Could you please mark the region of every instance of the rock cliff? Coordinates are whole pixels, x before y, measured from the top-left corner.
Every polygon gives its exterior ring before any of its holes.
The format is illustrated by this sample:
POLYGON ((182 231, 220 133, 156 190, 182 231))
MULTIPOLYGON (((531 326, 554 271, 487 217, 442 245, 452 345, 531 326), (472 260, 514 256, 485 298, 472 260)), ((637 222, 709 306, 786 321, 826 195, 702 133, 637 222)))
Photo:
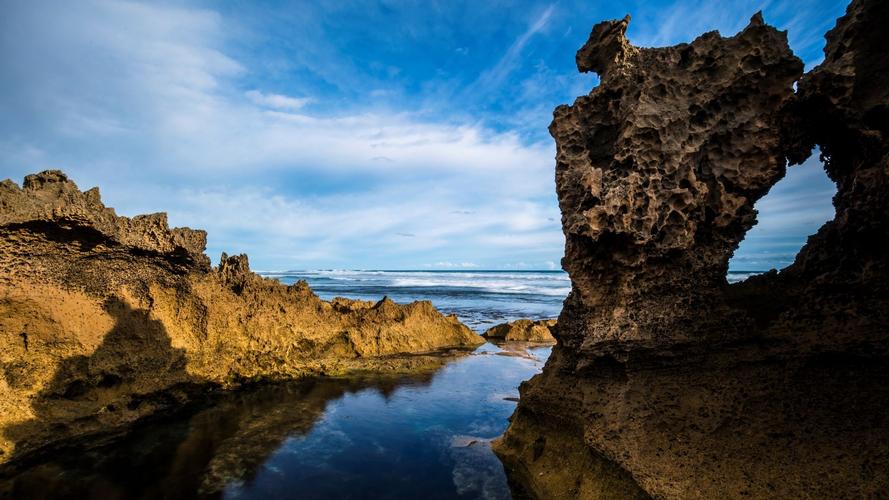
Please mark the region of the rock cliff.
POLYGON ((557 107, 550 130, 557 144, 556 181, 566 243, 563 265, 573 284, 554 332, 558 342, 543 371, 521 387, 521 400, 506 435, 495 445, 514 482, 538 498, 727 498, 876 497, 889 491, 889 423, 884 408, 889 392, 889 265, 885 244, 889 239, 889 48, 889 1, 855 0, 828 35, 824 62, 809 73, 787 47, 786 34, 767 26, 758 13, 745 29, 731 38, 708 32, 690 43, 664 48, 636 48, 624 37, 630 18, 597 24, 576 59, 579 70, 599 73, 600 85, 568 106, 557 107), (757 219, 753 204, 784 176, 786 165, 802 163, 818 145, 828 174, 837 183, 836 218, 813 235, 790 267, 729 286, 725 278, 729 258, 757 219))
POLYGON ((438 313, 428 301, 399 305, 386 298, 376 303, 339 299, 322 302, 303 281, 290 286, 251 273, 246 256, 224 256, 215 268, 204 254, 206 232, 184 228, 168 229, 165 213, 125 218, 103 205, 96 188, 83 192, 61 172, 49 171, 27 177, 21 188, 8 179, 0 184, 0 451, 0 464, 52 443, 119 428, 148 415, 177 406, 210 387, 230 387, 252 380, 293 378, 311 374, 334 374, 352 370, 408 370, 423 360, 395 355, 478 345, 484 341, 455 318, 438 313))
POLYGON ((484 332, 482 336, 491 341, 510 341, 555 343, 555 339, 552 335, 551 330, 557 324, 555 319, 533 321, 526 319, 520 319, 512 322, 503 323, 490 328, 484 332))

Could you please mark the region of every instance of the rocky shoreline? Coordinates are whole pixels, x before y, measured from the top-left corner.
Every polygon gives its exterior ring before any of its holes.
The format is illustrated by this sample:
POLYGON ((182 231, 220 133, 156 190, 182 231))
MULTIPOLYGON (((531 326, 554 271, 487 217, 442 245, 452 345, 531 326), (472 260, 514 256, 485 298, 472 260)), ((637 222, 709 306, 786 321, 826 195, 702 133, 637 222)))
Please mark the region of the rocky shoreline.
POLYGON ((386 298, 373 302, 338 299, 328 302, 319 299, 303 281, 289 287, 251 272, 246 255, 224 256, 214 268, 205 254, 206 232, 168 226, 165 213, 123 218, 102 204, 97 187, 83 192, 59 170, 27 176, 21 188, 9 179, 0 183, 0 325, 0 362, 0 463, 8 462, 52 444, 98 433, 122 429, 141 419, 180 406, 212 387, 225 389, 260 380, 284 380, 313 375, 336 375, 358 370, 389 372, 422 370, 428 364, 420 354, 448 348, 470 348, 485 342, 453 316, 443 316, 428 301, 399 305, 386 298))
POLYGON ((765 24, 758 13, 744 30, 731 38, 708 32, 688 44, 662 48, 635 47, 624 37, 630 18, 597 24, 577 56, 578 70, 598 72, 600 83, 591 93, 556 109, 550 131, 557 143, 556 180, 566 244, 564 263, 573 285, 553 333, 558 340, 543 372, 521 386, 521 398, 506 435, 494 445, 514 483, 537 498, 872 498, 889 492, 889 420, 884 413, 889 391, 889 218, 889 59, 886 55, 889 2, 855 0, 828 35, 824 61, 807 74, 788 46, 786 35, 765 24), (757 218, 754 203, 784 176, 786 166, 805 161, 818 145, 829 177, 837 184, 836 217, 811 237, 790 267, 729 285, 725 279, 729 259, 757 218))

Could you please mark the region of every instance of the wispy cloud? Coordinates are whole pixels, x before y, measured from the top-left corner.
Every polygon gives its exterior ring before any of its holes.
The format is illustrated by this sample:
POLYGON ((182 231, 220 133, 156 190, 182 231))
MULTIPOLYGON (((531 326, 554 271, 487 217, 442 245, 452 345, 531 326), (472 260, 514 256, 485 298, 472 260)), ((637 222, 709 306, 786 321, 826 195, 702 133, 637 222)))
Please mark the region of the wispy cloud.
POLYGON ((525 31, 516 38, 496 64, 482 73, 476 82, 468 87, 466 93, 485 96, 484 95, 503 86, 509 76, 515 69, 524 49, 531 39, 546 28, 553 15, 555 5, 549 5, 533 20, 525 31))
POLYGON ((469 269, 478 268, 479 266, 472 262, 460 262, 441 261, 430 264, 426 264, 422 267, 428 268, 437 269, 469 269))
POLYGON ((665 46, 690 41, 707 31, 718 31, 724 36, 732 36, 748 25, 750 16, 759 11, 763 11, 766 22, 774 25, 779 29, 788 31, 788 37, 791 48, 805 61, 808 69, 820 60, 820 54, 825 42, 824 35, 835 23, 848 4, 848 0, 813 0, 803 8, 796 2, 777 0, 729 0, 718 2, 701 2, 689 0, 674 0, 666 3, 648 4, 634 12, 628 35, 634 44, 645 46, 665 46))
POLYGON ((719 30, 723 36, 731 36, 747 25, 751 16, 758 11, 763 10, 771 4, 771 0, 744 1, 733 0, 721 2, 696 2, 685 0, 676 0, 658 9, 647 9, 639 16, 634 17, 629 31, 629 35, 634 44, 642 46, 664 46, 687 42, 708 31, 719 30))
POLYGON ((245 93, 246 97, 255 104, 264 107, 287 111, 298 111, 313 100, 307 97, 297 98, 279 94, 266 93, 256 90, 252 90, 245 93))
POLYGON ((786 177, 777 183, 767 195, 758 201, 756 205, 758 223, 747 234, 730 262, 730 268, 737 270, 764 270, 783 267, 791 263, 796 253, 805 241, 807 236, 816 232, 820 226, 834 217, 835 211, 831 201, 837 187, 826 175, 816 153, 802 165, 789 168, 786 177))
MULTIPOLYGON (((63 168, 83 187, 101 186, 105 201, 126 215, 168 210, 172 223, 209 229, 209 253, 247 251, 258 268, 333 267, 397 268, 450 263, 455 265, 548 267, 557 263, 563 248, 553 176, 553 145, 545 130, 553 107, 589 91, 595 79, 575 72, 573 56, 594 21, 634 13, 631 35, 638 44, 684 42, 705 29, 739 29, 757 7, 792 28, 791 42, 820 51, 812 11, 781 0, 751 4, 733 0, 722 7, 690 1, 605 4, 590 2, 529 3, 522 6, 473 2, 388 6, 352 0, 334 4, 281 5, 154 3, 122 0, 34 1, 5 4, 0 23, 0 177, 20 178, 43 168, 63 168)), ((828 196, 815 179, 802 179, 799 192, 787 191, 761 205, 761 229, 807 231, 799 221, 819 219, 804 205, 809 195, 828 196)), ((830 24, 835 8, 817 22, 830 24)))

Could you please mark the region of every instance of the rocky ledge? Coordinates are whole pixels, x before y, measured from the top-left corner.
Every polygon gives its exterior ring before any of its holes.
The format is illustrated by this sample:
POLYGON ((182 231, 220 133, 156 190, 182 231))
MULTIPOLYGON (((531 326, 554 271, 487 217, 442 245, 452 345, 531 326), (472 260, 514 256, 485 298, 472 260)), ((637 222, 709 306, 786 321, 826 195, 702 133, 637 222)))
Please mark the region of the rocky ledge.
POLYGON ((83 192, 60 171, 49 171, 27 177, 21 188, 9 179, 0 183, 0 451, 0 464, 46 446, 83 436, 120 429, 141 418, 176 407, 213 387, 228 388, 250 381, 294 378, 314 374, 338 374, 353 370, 421 370, 429 360, 398 355, 474 346, 484 341, 454 317, 441 315, 428 301, 399 305, 386 298, 376 303, 341 299, 321 301, 303 281, 289 287, 251 272, 246 255, 225 256, 215 268, 204 254, 207 233, 186 228, 169 229, 165 213, 123 218, 102 204, 97 187, 83 192))
POLYGON ((708 32, 690 43, 664 48, 636 48, 624 37, 630 18, 598 24, 576 58, 579 70, 597 72, 601 82, 591 93, 556 109, 550 131, 557 143, 556 182, 566 243, 563 265, 573 284, 553 334, 559 340, 542 373, 521 387, 521 399, 506 435, 495 445, 514 482, 538 498, 826 498, 879 497, 889 491, 889 355, 889 83, 889 1, 855 0, 828 35, 824 61, 807 75, 788 47, 786 35, 765 24, 758 13, 745 29, 731 38, 708 32), (818 145, 828 176, 837 184, 836 217, 811 237, 792 265, 730 286, 725 279, 729 259, 757 218, 754 203, 784 176, 786 165, 802 163, 818 145))
POLYGON ((555 338, 552 336, 551 329, 555 327, 557 320, 553 319, 541 320, 537 320, 520 319, 512 322, 503 323, 490 328, 484 332, 482 336, 489 341, 500 342, 518 341, 523 342, 555 343, 555 338))

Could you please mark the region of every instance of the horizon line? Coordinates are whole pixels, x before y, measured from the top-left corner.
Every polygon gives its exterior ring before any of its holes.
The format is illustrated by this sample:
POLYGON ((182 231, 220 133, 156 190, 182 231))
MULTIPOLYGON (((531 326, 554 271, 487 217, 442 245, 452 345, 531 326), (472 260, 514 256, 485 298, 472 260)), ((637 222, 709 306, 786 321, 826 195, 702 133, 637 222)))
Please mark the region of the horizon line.
MULTIPOLYGON (((297 273, 312 272, 335 271, 360 272, 526 272, 530 273, 535 272, 557 272, 568 273, 562 269, 479 269, 475 268, 459 269, 376 269, 360 269, 338 268, 321 268, 319 269, 301 269, 279 270, 255 270, 254 272, 258 274, 285 273, 297 273)), ((769 270, 728 270, 727 273, 765 273, 771 271, 769 270)))

